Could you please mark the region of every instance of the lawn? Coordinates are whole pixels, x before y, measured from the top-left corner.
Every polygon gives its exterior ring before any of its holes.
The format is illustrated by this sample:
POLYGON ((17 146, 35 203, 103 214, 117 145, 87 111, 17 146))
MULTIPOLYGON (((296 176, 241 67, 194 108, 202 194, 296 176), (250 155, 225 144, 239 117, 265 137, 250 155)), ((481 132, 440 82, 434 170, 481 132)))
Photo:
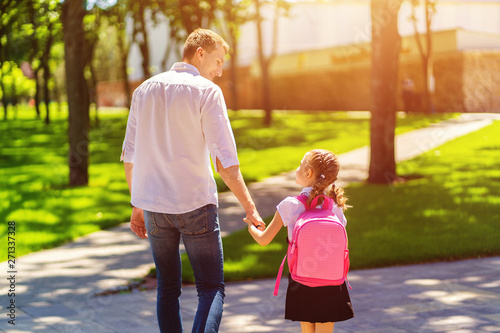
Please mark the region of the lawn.
MULTIPOLYGON (((239 111, 235 113, 230 113, 231 124, 235 135, 242 172, 247 182, 259 181, 270 176, 295 169, 306 151, 319 147, 330 150, 338 155, 363 146, 369 145, 369 114, 365 112, 314 112, 306 113, 298 111, 273 112, 273 127, 267 128, 262 126, 262 116, 260 112, 250 111, 239 111)), ((452 114, 439 114, 430 116, 414 115, 407 115, 400 113, 397 122, 396 135, 415 129, 428 126, 430 123, 456 116, 452 114)), ((219 190, 225 190, 226 188, 221 179, 216 175, 219 190)))
MULTIPOLYGON (((360 269, 487 256, 500 254, 500 160, 498 156, 500 149, 500 121, 479 131, 457 139, 407 162, 398 164, 398 173, 409 180, 392 186, 353 184, 345 190, 353 208, 347 211, 351 269, 360 269)), ((275 277, 286 250, 285 237, 284 227, 270 245, 263 247, 256 244, 245 229, 223 238, 225 254, 225 276, 227 281, 271 277, 275 277)), ((193 281, 189 263, 185 255, 183 261, 183 277, 185 281, 193 281)))
MULTIPOLYGON (((67 112, 52 112, 52 123, 48 126, 40 120, 32 120, 33 110, 20 110, 18 120, 0 121, 0 214, 5 222, 0 227, 0 236, 5 239, 7 221, 16 221, 16 256, 46 248, 53 247, 80 236, 116 225, 127 220, 130 208, 127 204, 130 200, 127 185, 124 181, 123 166, 118 162, 124 127, 127 122, 122 111, 119 116, 113 114, 101 114, 101 127, 94 127, 90 134, 92 142, 90 147, 91 163, 89 168, 90 180, 88 187, 68 187, 68 178, 67 153, 68 149, 67 128, 67 112)), ((6 260, 6 248, 0 248, 1 261, 6 260)))
MULTIPOLYGON (((99 126, 93 124, 90 134, 90 176, 89 187, 68 187, 67 144, 67 110, 63 107, 62 111, 51 110, 52 123, 46 126, 42 120, 33 119, 34 112, 33 108, 21 107, 16 118, 0 122, 0 215, 5 220, 0 226, 0 237, 6 239, 7 221, 16 221, 16 256, 56 246, 80 236, 127 221, 130 213, 128 189, 119 157, 127 120, 127 110, 99 110, 100 120, 99 126)), ((314 147, 323 147, 340 153, 369 144, 369 118, 363 113, 329 112, 306 113, 298 112, 275 112, 274 125, 269 128, 262 127, 262 113, 253 111, 239 111, 229 113, 239 149, 243 173, 247 181, 254 181, 295 168, 305 151, 314 147)), ((402 117, 398 119, 398 133, 425 126, 430 122, 446 118, 451 115, 437 115, 432 118, 420 116, 402 117)), ((0 250, 0 261, 7 261, 6 250, 4 246, 0 250)))

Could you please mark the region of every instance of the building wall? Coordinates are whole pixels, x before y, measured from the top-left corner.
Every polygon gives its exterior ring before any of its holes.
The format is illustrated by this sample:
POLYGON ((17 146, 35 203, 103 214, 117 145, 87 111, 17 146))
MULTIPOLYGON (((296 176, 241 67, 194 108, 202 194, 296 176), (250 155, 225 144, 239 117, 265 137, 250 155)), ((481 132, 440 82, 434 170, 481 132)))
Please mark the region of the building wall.
POLYGON ((464 109, 468 112, 500 112, 500 52, 496 51, 469 51, 464 52, 463 85, 463 103, 464 109))
MULTIPOLYGON (((463 102, 464 97, 463 88, 465 78, 464 75, 464 52, 451 51, 437 55, 435 58, 434 70, 435 82, 435 93, 433 99, 437 112, 468 112, 464 107, 463 102)), ((423 87, 423 75, 420 73, 420 87, 423 87)), ((418 61, 418 65, 420 69, 420 64, 418 61)))
MULTIPOLYGON (((271 91, 273 109, 324 110, 371 110, 370 75, 371 62, 367 61, 355 66, 344 66, 340 68, 293 72, 273 76, 271 91)), ((435 92, 433 98, 436 112, 500 112, 500 51, 449 51, 436 54, 434 58, 435 92)), ((239 109, 262 109, 260 77, 249 75, 249 68, 244 68, 240 74, 239 90, 239 109)), ((417 98, 422 98, 424 87, 423 73, 420 57, 415 55, 409 55, 400 57, 399 82, 407 75, 414 81, 417 98)), ((217 80, 225 95, 228 108, 233 108, 229 77, 226 72, 223 77, 217 80)), ((404 110, 400 86, 398 92, 398 109, 404 110)))
MULTIPOLYGON (((371 106, 370 81, 371 61, 371 50, 369 42, 324 49, 296 52, 277 56, 270 67, 272 104, 274 109, 325 110, 369 110, 371 106)), ((433 33, 435 92, 433 99, 436 112, 500 112, 500 35, 466 31, 461 28, 433 33), (468 50, 463 48, 482 45, 483 50, 468 50)), ((252 65, 238 69, 238 106, 233 102, 229 69, 225 69, 223 77, 215 81, 223 89, 228 108, 253 109, 262 109, 260 69, 255 61, 252 65)), ((402 37, 402 45, 400 57, 399 82, 407 75, 414 81, 417 100, 421 100, 424 89, 422 66, 415 36, 402 37)), ((123 106, 125 99, 121 82, 104 82, 99 84, 98 95, 100 106, 123 106)), ((398 108, 403 111, 404 107, 401 95, 401 87, 398 89, 398 108)), ((130 89, 134 89, 140 83, 136 81, 130 89)))

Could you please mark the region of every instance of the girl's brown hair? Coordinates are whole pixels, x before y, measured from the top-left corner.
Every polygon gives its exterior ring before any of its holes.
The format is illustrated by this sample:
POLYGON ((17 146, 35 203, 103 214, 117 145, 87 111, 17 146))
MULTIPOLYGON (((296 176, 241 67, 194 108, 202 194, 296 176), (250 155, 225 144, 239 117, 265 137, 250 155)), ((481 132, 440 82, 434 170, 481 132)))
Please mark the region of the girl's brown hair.
MULTIPOLYGON (((339 173, 340 165, 337 156, 328 150, 316 149, 308 152, 305 156, 308 167, 312 169, 316 178, 315 182, 307 203, 310 204, 315 197, 324 193, 331 184, 331 189, 329 190, 327 195, 333 199, 339 207, 340 207, 344 210, 351 206, 346 205, 347 199, 344 195, 344 190, 341 188, 334 185, 339 173)), ((319 198, 318 204, 322 202, 324 198, 319 198)))

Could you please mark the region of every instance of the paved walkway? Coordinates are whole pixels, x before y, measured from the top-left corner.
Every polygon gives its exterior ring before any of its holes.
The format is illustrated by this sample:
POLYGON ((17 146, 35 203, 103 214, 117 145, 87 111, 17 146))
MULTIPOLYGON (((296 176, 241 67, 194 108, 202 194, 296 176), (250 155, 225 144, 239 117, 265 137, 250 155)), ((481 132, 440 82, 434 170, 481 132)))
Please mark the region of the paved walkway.
MULTIPOLYGON (((112 332, 127 333, 158 332, 155 310, 156 290, 98 297, 93 297, 95 293, 124 284, 131 278, 145 275, 153 264, 148 243, 135 237, 128 229, 128 224, 123 224, 116 228, 87 235, 58 248, 37 252, 18 258, 15 291, 15 326, 8 323, 9 285, 7 263, 2 263, 4 274, 0 279, 0 332, 70 332, 97 333, 112 332)), ((350 272, 349 277, 353 288, 351 295, 357 318, 336 325, 336 332, 500 332, 500 257, 473 260, 355 271, 350 272)), ((273 279, 227 284, 225 308, 221 332, 300 332, 299 324, 283 320, 285 281, 281 284, 280 296, 272 297, 273 279)), ((500 119, 500 115, 466 114, 457 119, 447 121, 396 137, 396 156, 398 161, 411 158, 454 138, 484 127, 494 119, 500 119)), ((293 195, 299 189, 293 185, 293 172, 251 185, 251 192, 263 217, 274 213, 276 204, 286 195, 293 195)), ((341 155, 341 186, 366 179, 368 166, 368 148, 362 148, 341 155)), ((220 197, 221 226, 225 234, 245 227, 241 221, 243 214, 232 193, 223 193, 220 197)), ((197 303, 195 287, 189 286, 183 288, 182 307, 185 330, 190 331, 197 303)))

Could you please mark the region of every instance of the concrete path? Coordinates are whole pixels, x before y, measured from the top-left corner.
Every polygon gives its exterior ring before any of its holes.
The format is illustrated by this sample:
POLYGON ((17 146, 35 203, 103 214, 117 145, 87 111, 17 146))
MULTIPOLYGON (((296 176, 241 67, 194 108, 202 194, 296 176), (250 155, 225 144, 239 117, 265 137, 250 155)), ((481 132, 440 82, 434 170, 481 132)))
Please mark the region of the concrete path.
MULTIPOLYGON (((147 241, 140 240, 129 231, 127 223, 116 228, 87 235, 58 248, 37 252, 18 258, 16 265, 15 284, 11 285, 6 261, 1 264, 4 272, 0 279, 0 332, 13 332, 158 332, 155 310, 156 291, 135 292, 94 298, 97 292, 125 284, 130 278, 144 276, 153 264, 147 241), (9 313, 14 311, 6 307, 15 299, 15 325, 9 324, 9 313), (7 291, 15 287, 15 297, 9 297, 7 291)), ((335 332, 500 332, 500 257, 473 260, 357 271, 350 272, 349 277, 353 288, 351 295, 357 318, 336 325, 335 332)), ((225 309, 221 332, 300 332, 299 324, 283 320, 286 280, 282 282, 279 297, 272 297, 273 279, 227 284, 225 309)), ((477 130, 491 123, 493 119, 500 120, 500 115, 482 114, 465 114, 458 118, 398 136, 396 143, 396 156, 398 161, 409 159, 454 138, 477 130)), ((295 194, 299 188, 293 185, 294 171, 251 185, 250 189, 262 216, 273 214, 276 204, 285 196, 295 194)), ((369 159, 367 147, 341 155, 341 186, 366 179, 369 159)), ((241 220, 244 215, 232 193, 223 193, 220 197, 220 210, 221 228, 226 234, 245 226, 241 220)), ((183 288, 182 307, 185 330, 190 331, 197 303, 196 292, 192 285, 183 288)))

